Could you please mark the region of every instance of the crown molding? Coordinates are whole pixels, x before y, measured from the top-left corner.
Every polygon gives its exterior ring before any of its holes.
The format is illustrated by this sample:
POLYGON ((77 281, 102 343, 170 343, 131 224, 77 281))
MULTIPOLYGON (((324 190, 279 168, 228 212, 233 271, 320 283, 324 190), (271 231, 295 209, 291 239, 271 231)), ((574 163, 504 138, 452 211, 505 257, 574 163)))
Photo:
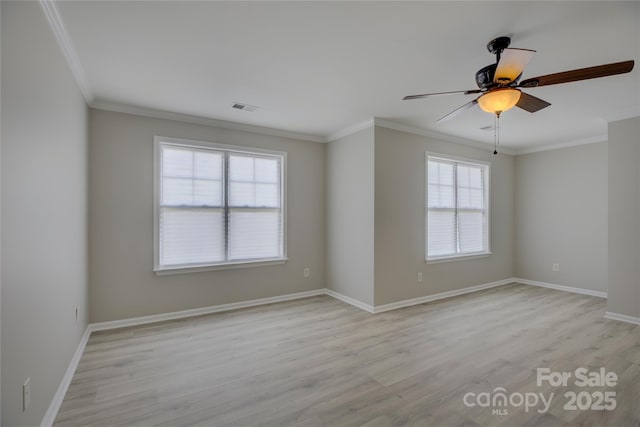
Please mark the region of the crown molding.
POLYGON ((76 81, 77 84, 87 104, 91 105, 94 99, 92 92, 88 84, 85 73, 69 35, 67 31, 59 11, 54 0, 39 0, 40 3, 58 44, 76 81))
POLYGON ((595 136, 561 142, 560 143, 538 146, 531 147, 515 150, 515 155, 521 155, 554 150, 596 143, 604 142, 608 141, 608 135, 606 134, 595 135, 595 136))
POLYGON ((166 111, 111 102, 101 101, 97 101, 90 104, 91 108, 109 111, 136 115, 153 118, 172 120, 189 123, 235 130, 306 141, 323 143, 328 142, 324 136, 309 134, 253 125, 216 119, 193 115, 166 111))
MULTIPOLYGON (((148 117, 172 120, 268 135, 313 142, 325 143, 332 142, 372 126, 376 126, 404 132, 452 143, 460 144, 480 149, 493 149, 493 145, 480 141, 458 137, 392 121, 387 119, 371 118, 351 125, 327 135, 310 134, 222 120, 199 116, 172 112, 105 101, 96 101, 87 81, 84 69, 80 61, 63 21, 55 0, 38 0, 41 6, 52 30, 86 103, 92 108, 104 110, 138 115, 148 117)), ((526 147, 521 149, 504 147, 499 148, 501 153, 512 155, 521 155, 607 141, 608 135, 602 134, 590 137, 541 146, 526 147)))
POLYGON ((375 118, 370 118, 364 121, 359 122, 337 131, 326 136, 326 142, 332 142, 344 137, 355 133, 373 126, 375 125, 375 118))
MULTIPOLYGON (((469 146, 480 149, 489 149, 493 150, 493 145, 478 141, 431 131, 424 128, 417 127, 399 123, 391 120, 378 118, 372 118, 347 127, 326 136, 326 142, 332 142, 370 127, 375 126, 404 132, 452 143, 469 146)), ((505 154, 514 155, 514 150, 506 147, 501 147, 500 151, 505 154)))
MULTIPOLYGON (((106 101, 96 101, 90 104, 91 108, 102 110, 168 120, 173 120, 182 122, 261 134, 319 143, 327 143, 335 141, 368 128, 374 126, 405 132, 438 140, 472 147, 478 149, 484 149, 493 150, 493 145, 483 142, 454 136, 396 122, 386 119, 372 118, 352 125, 325 136, 290 131, 193 115, 154 109, 106 101)), ((499 148, 501 153, 515 156, 538 152, 547 151, 608 141, 607 134, 567 141, 555 144, 519 149, 504 147, 499 148)))
MULTIPOLYGON (((464 145, 480 149, 488 149, 493 150, 493 144, 489 144, 484 142, 464 138, 436 132, 422 128, 399 123, 385 119, 375 118, 374 121, 376 126, 399 131, 405 132, 438 140, 448 142, 464 145)), ((500 147, 500 152, 504 154, 514 155, 515 154, 514 150, 506 147, 500 147)))

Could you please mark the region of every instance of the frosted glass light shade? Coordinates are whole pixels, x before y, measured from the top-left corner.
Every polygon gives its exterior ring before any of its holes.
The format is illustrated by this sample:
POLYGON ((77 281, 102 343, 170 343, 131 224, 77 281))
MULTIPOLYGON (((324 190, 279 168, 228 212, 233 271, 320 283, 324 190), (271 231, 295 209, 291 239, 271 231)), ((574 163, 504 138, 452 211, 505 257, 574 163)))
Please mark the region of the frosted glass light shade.
POLYGON ((478 98, 478 103, 481 109, 487 112, 492 113, 504 112, 514 107, 520 99, 521 94, 520 90, 511 88, 501 88, 490 91, 484 94, 478 98))

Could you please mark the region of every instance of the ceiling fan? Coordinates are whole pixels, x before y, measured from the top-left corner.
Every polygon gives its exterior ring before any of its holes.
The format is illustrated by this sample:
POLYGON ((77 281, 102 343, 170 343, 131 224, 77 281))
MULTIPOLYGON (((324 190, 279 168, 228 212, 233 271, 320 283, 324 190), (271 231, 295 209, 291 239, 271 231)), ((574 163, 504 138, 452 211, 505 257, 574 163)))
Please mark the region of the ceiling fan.
POLYGON ((477 105, 484 111, 495 114, 499 118, 501 113, 515 106, 531 113, 536 112, 551 105, 550 103, 521 91, 520 88, 532 88, 616 75, 630 72, 634 66, 634 61, 632 60, 572 70, 530 78, 519 81, 524 69, 537 51, 526 49, 508 48, 512 39, 506 36, 497 38, 486 44, 489 52, 496 55, 496 63, 484 67, 476 72, 476 82, 479 89, 413 95, 405 96, 403 100, 419 99, 435 96, 455 94, 463 94, 467 95, 480 94, 477 98, 456 109, 439 119, 437 123, 448 120, 477 105))

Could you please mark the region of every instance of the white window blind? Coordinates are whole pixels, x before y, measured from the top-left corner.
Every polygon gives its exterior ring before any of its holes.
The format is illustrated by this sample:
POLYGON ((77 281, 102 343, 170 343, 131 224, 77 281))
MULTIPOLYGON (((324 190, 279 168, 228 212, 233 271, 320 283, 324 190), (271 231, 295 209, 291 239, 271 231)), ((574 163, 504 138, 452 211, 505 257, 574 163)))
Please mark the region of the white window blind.
POLYGON ((284 154, 235 150, 216 145, 170 142, 156 139, 156 270, 222 265, 285 259, 284 229, 283 178, 284 154))
POLYGON ((427 155, 426 162, 426 192, 426 247, 427 261, 466 255, 489 253, 488 224, 488 197, 489 165, 427 155))

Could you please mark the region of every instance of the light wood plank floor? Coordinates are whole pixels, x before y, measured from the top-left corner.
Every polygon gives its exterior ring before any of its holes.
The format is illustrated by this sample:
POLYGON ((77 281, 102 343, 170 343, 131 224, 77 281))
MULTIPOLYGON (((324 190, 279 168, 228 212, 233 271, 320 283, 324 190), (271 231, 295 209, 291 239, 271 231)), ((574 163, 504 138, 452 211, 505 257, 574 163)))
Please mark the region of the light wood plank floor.
POLYGON ((607 304, 603 299, 514 284, 450 299, 373 315, 326 296, 168 322, 92 334, 57 418, 55 426, 306 426, 603 426, 640 426, 640 327, 602 318, 607 304), (462 399, 467 392, 490 392, 501 386, 508 392, 556 393, 549 410, 545 413, 509 406, 507 415, 493 415, 490 408, 465 406, 462 399), (553 371, 572 371, 583 366, 593 370, 603 367, 616 373, 620 379, 616 387, 579 388, 570 381, 569 387, 536 386, 536 368, 548 367, 553 371), (565 411, 564 391, 616 391, 617 408, 613 411, 565 411))

